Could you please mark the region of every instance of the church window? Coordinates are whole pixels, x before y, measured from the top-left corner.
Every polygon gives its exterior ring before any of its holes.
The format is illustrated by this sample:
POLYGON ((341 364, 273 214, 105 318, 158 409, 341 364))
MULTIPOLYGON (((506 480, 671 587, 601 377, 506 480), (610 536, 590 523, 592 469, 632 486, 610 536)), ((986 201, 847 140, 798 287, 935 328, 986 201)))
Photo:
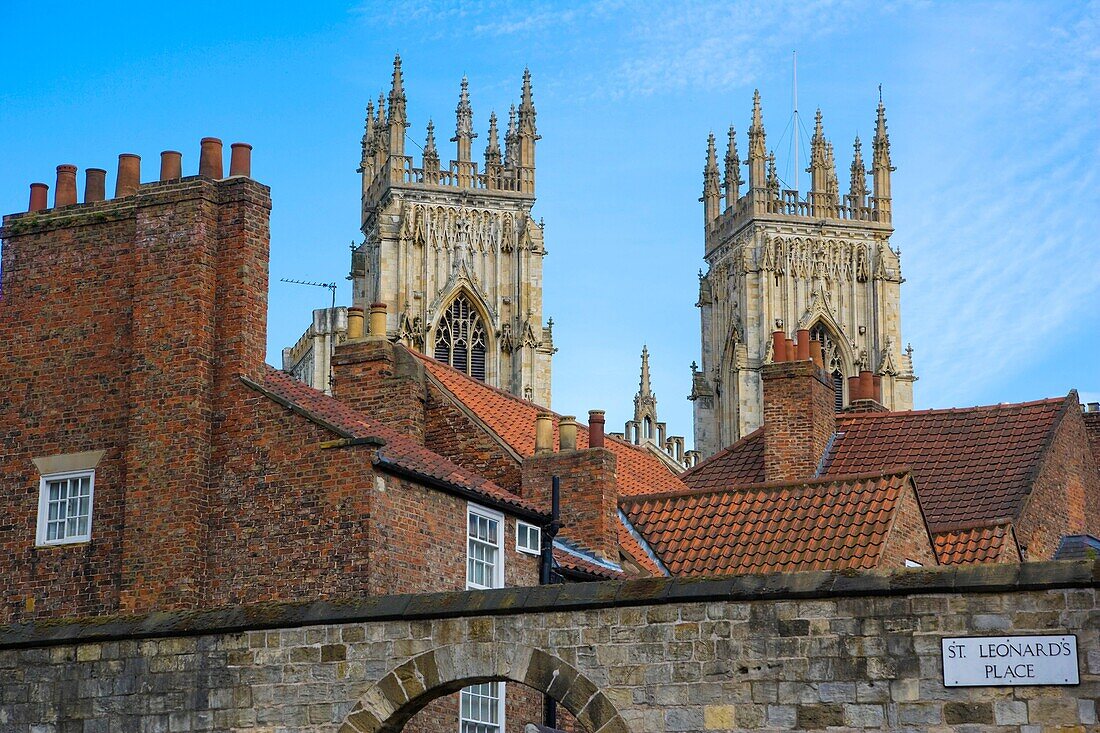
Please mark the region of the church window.
POLYGON ((437 327, 434 351, 434 358, 455 368, 481 381, 486 380, 486 367, 487 333, 478 312, 469 299, 463 294, 459 294, 452 302, 441 318, 437 327))
POLYGON ((822 352, 822 361, 826 370, 833 378, 835 410, 840 413, 844 408, 844 378, 839 350, 829 329, 823 323, 818 322, 810 330, 810 339, 820 341, 822 352))

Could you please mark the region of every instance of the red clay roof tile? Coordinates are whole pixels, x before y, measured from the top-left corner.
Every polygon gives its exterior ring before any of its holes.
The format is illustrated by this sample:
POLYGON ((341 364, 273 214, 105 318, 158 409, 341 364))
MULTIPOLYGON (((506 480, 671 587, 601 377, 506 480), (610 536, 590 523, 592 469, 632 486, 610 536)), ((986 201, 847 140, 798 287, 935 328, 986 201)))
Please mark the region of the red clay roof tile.
POLYGON ((1067 397, 1032 402, 945 410, 851 414, 838 416, 837 434, 826 461, 826 478, 904 466, 911 469, 930 529, 943 530, 956 526, 998 522, 1015 517, 1020 510, 1066 404, 1067 397))
MULTIPOLYGON (((544 408, 499 389, 491 387, 425 355, 410 351, 422 360, 430 373, 457 399, 468 407, 495 433, 517 453, 523 456, 533 456, 535 445, 535 418, 544 408)), ((687 486, 657 458, 644 449, 607 436, 604 445, 615 454, 617 461, 617 475, 620 494, 629 495, 683 490, 687 486)), ((588 448, 588 429, 583 424, 578 427, 578 448, 588 448)), ((557 422, 555 422, 553 438, 557 441, 557 422)))
POLYGON ((873 568, 885 543, 902 490, 911 482, 907 472, 782 484, 762 484, 729 491, 694 491, 624 498, 619 504, 629 520, 673 576, 779 572, 820 569, 873 568))
POLYGON ((933 536, 935 551, 941 565, 992 563, 1017 560, 1016 554, 1009 545, 1014 542, 1011 527, 1006 524, 995 525, 937 533, 933 536))

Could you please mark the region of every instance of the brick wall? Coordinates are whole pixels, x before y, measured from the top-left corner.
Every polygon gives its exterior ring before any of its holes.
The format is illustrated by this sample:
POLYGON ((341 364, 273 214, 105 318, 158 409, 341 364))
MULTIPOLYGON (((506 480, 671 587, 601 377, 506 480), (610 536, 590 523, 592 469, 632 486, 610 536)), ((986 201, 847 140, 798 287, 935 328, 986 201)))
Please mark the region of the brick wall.
POLYGON ((119 199, 5 218, 3 261, 4 310, 0 316, 0 336, 8 346, 0 366, 6 391, 14 397, 0 408, 0 430, 8 447, 1 462, 5 484, 20 487, 2 500, 13 531, 4 533, 11 578, 5 597, 6 613, 69 612, 189 607, 201 596, 207 489, 212 476, 210 451, 218 388, 262 363, 265 341, 268 188, 248 179, 193 179, 142 186, 137 194, 119 199), (96 470, 91 543, 81 546, 34 548, 34 530, 39 478, 30 458, 105 449, 106 455, 96 470), (220 303, 226 309, 220 321, 214 316, 220 303))
POLYGON ((424 443, 426 386, 423 366, 415 356, 379 337, 346 342, 338 346, 333 357, 333 395, 346 404, 422 443, 424 443))
POLYGON ((613 452, 605 448, 589 448, 580 450, 541 454, 526 458, 522 466, 522 495, 545 511, 549 511, 551 501, 552 477, 556 475, 560 478, 560 503, 561 519, 564 525, 560 536, 584 547, 609 560, 618 562, 618 493, 616 477, 616 459, 613 452))
POLYGON ((460 408, 438 387, 429 381, 426 420, 425 444, 432 450, 473 472, 488 478, 504 488, 518 493, 521 487, 520 464, 515 455, 491 437, 486 428, 478 423, 460 408))
POLYGON ((1074 397, 1067 400, 1067 405, 1056 427, 1053 439, 1015 527, 1018 541, 1025 550, 1025 560, 1052 559, 1062 535, 1086 532, 1100 537, 1100 474, 1089 444, 1086 425, 1074 397))
POLYGON ((904 568, 907 560, 919 563, 926 568, 938 565, 933 546, 911 481, 907 481, 899 500, 893 524, 890 530, 878 567, 883 568, 904 568))
POLYGON ((1092 453, 1097 466, 1100 466, 1100 412, 1090 412, 1082 414, 1092 453))
POLYGON ((764 451, 765 481, 808 479, 814 475, 836 426, 832 378, 809 361, 792 361, 764 365, 762 372, 763 383, 764 451))
POLYGON ((0 401, 0 578, 0 620, 63 612, 85 614, 100 610, 117 611, 125 503, 121 487, 126 473, 124 457, 131 348, 132 251, 135 225, 133 198, 89 207, 5 218, 0 263, 2 302, 0 309, 0 367, 4 396, 0 401), (35 548, 35 538, 40 476, 31 458, 102 449, 108 451, 97 466, 91 544, 35 548))

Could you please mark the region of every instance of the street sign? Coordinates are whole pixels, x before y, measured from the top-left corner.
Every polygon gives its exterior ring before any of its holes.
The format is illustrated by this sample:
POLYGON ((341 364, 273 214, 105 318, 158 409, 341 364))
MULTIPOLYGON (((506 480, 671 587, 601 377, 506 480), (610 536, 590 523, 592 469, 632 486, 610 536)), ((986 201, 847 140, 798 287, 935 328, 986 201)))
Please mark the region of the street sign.
POLYGON ((941 640, 943 663, 944 685, 948 687, 977 686, 1065 685, 1079 685, 1077 639, 1075 635, 967 637, 949 637, 941 640))

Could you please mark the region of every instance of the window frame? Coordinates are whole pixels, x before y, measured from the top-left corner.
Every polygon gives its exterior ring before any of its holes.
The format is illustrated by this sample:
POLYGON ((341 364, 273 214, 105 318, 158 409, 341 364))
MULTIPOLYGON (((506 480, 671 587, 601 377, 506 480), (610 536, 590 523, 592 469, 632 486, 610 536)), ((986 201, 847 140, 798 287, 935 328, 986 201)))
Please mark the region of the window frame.
POLYGON ((541 527, 536 525, 516 519, 516 551, 526 554, 536 556, 541 555, 541 527), (534 548, 523 545, 520 541, 521 534, 521 530, 527 530, 528 539, 532 528, 535 532, 536 544, 534 548))
POLYGON ((503 513, 472 503, 468 503, 466 521, 466 590, 486 590, 504 587, 504 535, 506 531, 505 519, 503 513), (471 536, 469 526, 471 516, 497 522, 496 561, 493 570, 493 586, 484 586, 474 583, 471 578, 470 567, 471 556, 470 551, 472 542, 480 542, 488 546, 490 543, 475 537, 471 536))
MULTIPOLYGON (((491 684, 496 685, 497 697, 496 703, 497 707, 498 722, 495 724, 497 728, 497 733, 504 733, 506 721, 505 718, 506 683, 501 680, 491 680, 488 682, 478 684, 491 684)), ((470 687, 460 689, 458 725, 458 733, 464 733, 464 723, 469 722, 475 725, 483 725, 487 726, 493 724, 475 720, 471 718, 465 718, 462 713, 462 694, 466 692, 470 687)))
POLYGON ((86 543, 91 542, 94 511, 95 469, 84 469, 46 474, 40 475, 38 498, 38 508, 36 522, 36 536, 35 543, 37 547, 44 547, 86 543), (85 477, 89 479, 87 526, 87 530, 84 534, 70 535, 57 539, 48 539, 49 513, 49 483, 59 481, 85 477))

